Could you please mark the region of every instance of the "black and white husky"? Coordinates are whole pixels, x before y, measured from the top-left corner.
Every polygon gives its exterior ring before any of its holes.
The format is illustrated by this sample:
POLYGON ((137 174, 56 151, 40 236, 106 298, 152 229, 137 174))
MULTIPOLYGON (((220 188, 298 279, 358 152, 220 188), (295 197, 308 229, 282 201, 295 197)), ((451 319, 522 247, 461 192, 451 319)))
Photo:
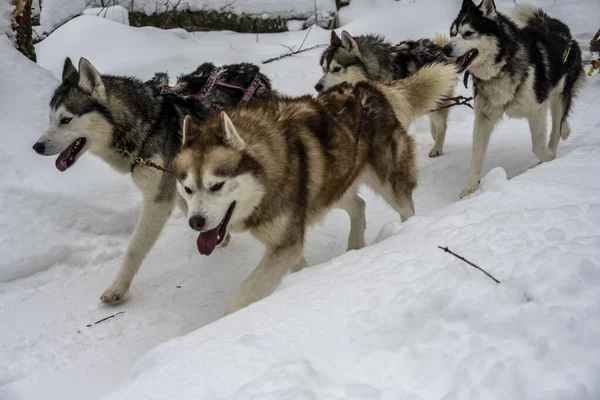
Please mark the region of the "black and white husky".
MULTIPOLYGON (((57 155, 56 168, 61 171, 68 170, 88 150, 122 173, 130 173, 133 181, 143 195, 143 204, 138 223, 119 271, 110 286, 100 297, 103 302, 109 303, 123 300, 142 261, 155 242, 166 222, 178 198, 174 177, 168 173, 136 164, 133 155, 168 169, 181 147, 183 118, 189 114, 199 125, 209 119, 217 109, 234 107, 251 99, 266 99, 273 95, 270 82, 255 65, 246 63, 227 65, 217 69, 213 64, 205 63, 191 74, 180 76, 177 85, 172 88, 168 86, 168 75, 161 73, 146 82, 130 77, 101 75, 85 57, 80 59, 78 72, 68 57, 64 64, 61 83, 55 91, 50 102, 50 126, 32 147, 37 153, 48 156, 57 155)), ((185 214, 187 213, 185 202, 179 202, 185 214)))
POLYGON ((484 0, 477 6, 470 0, 463 0, 462 7, 450 30, 451 40, 444 48, 444 53, 450 57, 455 57, 460 72, 465 71, 473 77, 475 119, 473 135, 473 153, 467 185, 461 192, 460 197, 467 196, 478 188, 483 161, 492 131, 504 114, 512 118, 524 118, 528 119, 532 140, 532 150, 541 163, 553 160, 556 156, 559 139, 567 140, 571 131, 568 119, 574 98, 583 83, 584 75, 580 49, 567 26, 559 20, 550 17, 539 8, 528 6, 519 6, 514 21, 497 11, 493 0, 484 0), (551 111, 552 123, 550 139, 546 142, 548 107, 551 111))

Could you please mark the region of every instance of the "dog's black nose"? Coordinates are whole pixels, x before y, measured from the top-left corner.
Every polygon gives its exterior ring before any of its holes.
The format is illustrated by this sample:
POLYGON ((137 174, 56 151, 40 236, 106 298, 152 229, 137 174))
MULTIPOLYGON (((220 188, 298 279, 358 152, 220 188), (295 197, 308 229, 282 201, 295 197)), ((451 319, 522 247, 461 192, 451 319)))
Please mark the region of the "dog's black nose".
POLYGON ((321 92, 319 91, 323 90, 323 84, 321 83, 317 83, 314 87, 317 92, 321 92))
POLYGON ((33 150, 39 154, 43 154, 45 150, 45 144, 40 142, 38 142, 33 145, 33 150))
POLYGON ((448 57, 452 55, 453 48, 452 44, 448 43, 442 49, 443 54, 448 57))
POLYGON ((189 220, 189 224, 191 228, 195 230, 200 231, 202 230, 204 226, 206 221, 204 217, 198 215, 191 217, 189 220))

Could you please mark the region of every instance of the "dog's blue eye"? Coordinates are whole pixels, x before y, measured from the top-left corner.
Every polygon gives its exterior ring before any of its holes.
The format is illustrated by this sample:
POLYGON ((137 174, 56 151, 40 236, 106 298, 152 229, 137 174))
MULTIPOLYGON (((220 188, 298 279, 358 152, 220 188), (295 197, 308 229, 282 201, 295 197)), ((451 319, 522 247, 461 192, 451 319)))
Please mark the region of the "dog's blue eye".
POLYGON ((60 122, 62 123, 60 124, 67 124, 71 122, 72 118, 68 118, 64 117, 66 118, 62 118, 60 122))
POLYGON ((192 194, 192 191, 189 187, 185 186, 184 189, 187 194, 192 194))
POLYGON ((464 37, 469 37, 473 35, 473 32, 472 31, 468 31, 464 33, 463 36, 464 37))
POLYGON ((341 67, 336 67, 332 69, 332 72, 335 73, 340 71, 341 69, 341 67))
POLYGON ((210 191, 213 192, 219 191, 224 185, 224 182, 220 182, 210 187, 210 191))

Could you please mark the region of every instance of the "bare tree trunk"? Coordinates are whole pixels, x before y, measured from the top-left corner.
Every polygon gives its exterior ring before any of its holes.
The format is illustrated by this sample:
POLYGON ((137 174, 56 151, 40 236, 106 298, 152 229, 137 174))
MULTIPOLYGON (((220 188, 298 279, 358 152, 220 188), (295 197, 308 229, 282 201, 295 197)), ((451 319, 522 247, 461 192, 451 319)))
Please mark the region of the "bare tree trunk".
POLYGON ((12 21, 11 28, 15 32, 16 42, 16 48, 29 59, 35 62, 36 58, 35 49, 33 43, 31 16, 32 0, 12 0, 15 9, 12 21))

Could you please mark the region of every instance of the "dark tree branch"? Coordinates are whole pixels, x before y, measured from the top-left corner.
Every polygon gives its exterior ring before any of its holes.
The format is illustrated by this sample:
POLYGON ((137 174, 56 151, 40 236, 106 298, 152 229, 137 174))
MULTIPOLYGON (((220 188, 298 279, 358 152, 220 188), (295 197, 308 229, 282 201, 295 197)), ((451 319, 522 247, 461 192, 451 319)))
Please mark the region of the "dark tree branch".
POLYGON ((280 56, 268 59, 262 62, 265 64, 282 59, 288 57, 290 57, 296 54, 302 53, 316 48, 328 46, 327 44, 319 44, 321 45, 316 45, 308 48, 292 52, 287 53, 280 56))
POLYGON ((99 320, 95 322, 92 324, 88 324, 87 327, 90 327, 96 324, 103 322, 107 320, 115 317, 118 315, 125 313, 125 311, 120 311, 122 312, 117 312, 117 313, 99 320))
POLYGON ((451 251, 448 247, 444 247, 438 246, 438 248, 444 250, 444 251, 449 253, 470 265, 479 270, 485 274, 490 278, 496 282, 498 284, 501 282, 495 278, 490 274, 483 269, 459 255, 451 251))

